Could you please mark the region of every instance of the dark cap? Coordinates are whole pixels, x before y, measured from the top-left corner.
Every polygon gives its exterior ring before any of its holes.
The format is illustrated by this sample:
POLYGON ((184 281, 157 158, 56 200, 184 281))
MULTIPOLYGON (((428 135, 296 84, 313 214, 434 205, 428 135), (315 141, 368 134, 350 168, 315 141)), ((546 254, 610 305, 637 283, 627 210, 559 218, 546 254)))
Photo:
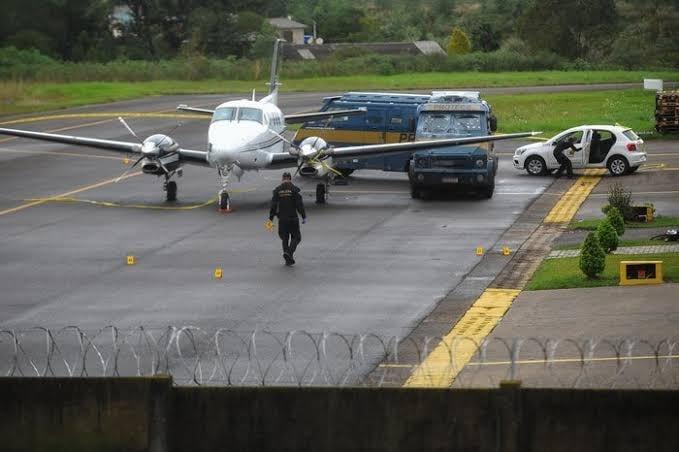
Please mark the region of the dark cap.
POLYGON ((285 180, 291 180, 292 178, 291 174, 288 172, 284 172, 282 175, 282 179, 285 180))

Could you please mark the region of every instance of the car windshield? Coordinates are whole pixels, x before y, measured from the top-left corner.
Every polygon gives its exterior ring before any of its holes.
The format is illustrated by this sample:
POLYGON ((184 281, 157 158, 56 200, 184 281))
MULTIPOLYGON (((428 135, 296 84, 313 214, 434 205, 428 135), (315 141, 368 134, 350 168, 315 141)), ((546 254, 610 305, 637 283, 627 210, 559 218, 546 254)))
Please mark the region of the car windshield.
POLYGON ((220 108, 215 111, 212 118, 212 122, 218 121, 229 120, 234 120, 235 116, 236 109, 231 107, 226 107, 224 108, 220 108))
POLYGON ((240 108, 238 114, 238 121, 254 121, 262 124, 262 110, 254 108, 240 108))
POLYGON ((422 133, 442 133, 460 135, 467 135, 475 133, 483 132, 482 125, 483 127, 482 115, 478 113, 462 112, 438 112, 434 113, 425 113, 421 114, 418 124, 418 131, 422 133))

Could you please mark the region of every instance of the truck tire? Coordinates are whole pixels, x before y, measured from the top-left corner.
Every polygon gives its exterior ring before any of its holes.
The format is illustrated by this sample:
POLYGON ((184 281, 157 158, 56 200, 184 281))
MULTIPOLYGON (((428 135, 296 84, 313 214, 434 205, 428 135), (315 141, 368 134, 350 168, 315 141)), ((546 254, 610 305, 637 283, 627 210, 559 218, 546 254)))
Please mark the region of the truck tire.
POLYGON ((491 199, 494 193, 495 184, 491 184, 482 188, 481 192, 481 197, 484 199, 491 199))
POLYGON ((317 184, 316 189, 316 204, 325 204, 326 200, 326 195, 327 193, 325 184, 317 184))

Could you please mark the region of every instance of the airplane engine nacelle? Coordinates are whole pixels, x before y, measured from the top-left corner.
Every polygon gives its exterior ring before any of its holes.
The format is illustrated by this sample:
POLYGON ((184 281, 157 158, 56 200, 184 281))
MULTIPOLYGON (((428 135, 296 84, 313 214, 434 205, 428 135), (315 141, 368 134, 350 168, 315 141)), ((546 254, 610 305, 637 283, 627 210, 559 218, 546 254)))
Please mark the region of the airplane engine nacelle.
POLYGON ((144 159, 141 163, 141 168, 143 173, 148 174, 160 174, 164 172, 157 160, 153 159, 144 159))
POLYGON ((320 164, 314 164, 312 165, 307 165, 303 166, 300 170, 300 174, 305 177, 324 177, 328 172, 328 168, 320 164))

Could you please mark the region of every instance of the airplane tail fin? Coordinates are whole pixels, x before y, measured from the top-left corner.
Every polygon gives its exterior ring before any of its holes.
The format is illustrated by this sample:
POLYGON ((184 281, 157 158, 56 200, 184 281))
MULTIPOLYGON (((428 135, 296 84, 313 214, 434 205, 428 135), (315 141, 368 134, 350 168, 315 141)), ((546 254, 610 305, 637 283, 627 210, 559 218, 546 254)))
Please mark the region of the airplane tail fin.
POLYGON ((277 100, 278 88, 280 85, 278 78, 281 64, 280 62, 281 58, 280 51, 281 46, 284 41, 283 39, 277 39, 274 44, 274 46, 271 63, 271 70, 269 84, 269 92, 267 96, 260 100, 260 102, 277 104, 277 100))

